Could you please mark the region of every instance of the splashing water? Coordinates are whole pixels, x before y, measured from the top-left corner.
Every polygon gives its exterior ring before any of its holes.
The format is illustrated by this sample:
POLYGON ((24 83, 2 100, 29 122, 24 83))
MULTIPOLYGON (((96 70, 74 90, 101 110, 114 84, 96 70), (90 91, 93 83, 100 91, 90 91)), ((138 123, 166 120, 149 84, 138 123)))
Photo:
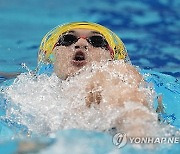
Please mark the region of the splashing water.
POLYGON ((81 70, 74 75, 64 80, 59 79, 54 73, 50 77, 44 74, 43 75, 35 76, 31 74, 23 74, 19 75, 12 85, 7 88, 4 93, 8 101, 8 104, 6 114, 6 118, 19 124, 26 126, 28 130, 35 133, 46 134, 62 129, 78 128, 79 129, 102 131, 108 131, 112 128, 116 128, 119 131, 129 130, 132 123, 140 124, 149 130, 149 135, 153 135, 160 132, 163 132, 157 122, 157 115, 154 111, 153 106, 153 102, 155 94, 151 87, 143 83, 138 86, 138 90, 134 92, 133 88, 137 87, 133 72, 127 73, 122 72, 124 65, 122 61, 106 62, 94 63, 91 66, 82 68, 81 70), (101 100, 100 104, 94 103, 87 105, 87 95, 89 92, 88 88, 92 86, 90 83, 93 83, 93 88, 93 92, 101 92, 101 100), (142 115, 139 119, 135 117, 131 119, 132 114, 130 114, 135 111, 141 111, 150 117, 150 121, 144 121, 142 115), (137 94, 138 98, 136 102, 129 99, 122 100, 123 96, 127 98, 137 94), (143 98, 145 95, 145 101, 147 105, 143 105, 140 101, 144 102, 143 98), (121 127, 124 123, 126 127, 121 127), (130 113, 128 117, 125 114, 130 113))

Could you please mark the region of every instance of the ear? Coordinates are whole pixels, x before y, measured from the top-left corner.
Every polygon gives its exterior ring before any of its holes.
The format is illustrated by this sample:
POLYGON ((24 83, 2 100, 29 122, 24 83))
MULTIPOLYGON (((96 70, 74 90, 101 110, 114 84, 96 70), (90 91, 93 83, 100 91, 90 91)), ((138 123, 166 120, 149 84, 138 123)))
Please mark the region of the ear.
POLYGON ((111 58, 114 59, 114 52, 112 48, 108 45, 107 49, 110 51, 111 58))

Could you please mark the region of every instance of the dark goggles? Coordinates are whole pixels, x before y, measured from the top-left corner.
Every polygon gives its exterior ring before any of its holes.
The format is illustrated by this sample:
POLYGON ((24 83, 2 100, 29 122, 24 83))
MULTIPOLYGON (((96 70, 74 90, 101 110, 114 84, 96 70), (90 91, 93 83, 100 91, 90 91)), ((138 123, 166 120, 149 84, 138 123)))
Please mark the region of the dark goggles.
POLYGON ((82 37, 78 37, 72 34, 65 34, 61 36, 60 37, 56 45, 57 46, 69 46, 75 43, 81 38, 86 39, 88 43, 89 43, 94 47, 96 47, 107 48, 108 44, 108 43, 104 37, 100 35, 94 35, 86 38, 82 37))

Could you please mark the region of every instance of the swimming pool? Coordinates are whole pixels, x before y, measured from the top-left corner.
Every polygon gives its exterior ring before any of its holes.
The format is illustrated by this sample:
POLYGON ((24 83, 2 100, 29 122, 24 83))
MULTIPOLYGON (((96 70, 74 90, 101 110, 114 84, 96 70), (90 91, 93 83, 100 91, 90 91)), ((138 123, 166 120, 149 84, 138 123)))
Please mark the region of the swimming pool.
MULTIPOLYGON (((1 21, 0 28, 0 50, 1 54, 0 61, 1 62, 0 71, 7 71, 11 72, 22 71, 22 72, 26 71, 20 64, 25 63, 30 70, 36 69, 37 61, 37 52, 41 39, 47 31, 60 24, 73 21, 90 21, 99 23, 111 29, 120 36, 125 44, 132 62, 133 64, 138 66, 143 69, 148 69, 170 75, 172 76, 166 76, 153 72, 152 79, 156 83, 156 92, 165 94, 165 102, 176 102, 174 107, 166 103, 169 119, 173 121, 173 112, 175 119, 173 125, 179 128, 179 118, 180 116, 178 112, 180 108, 179 103, 180 88, 178 78, 180 77, 179 70, 180 59, 179 44, 180 44, 179 39, 180 33, 179 28, 180 24, 179 17, 180 16, 179 11, 180 4, 178 1, 158 0, 154 2, 147 0, 142 1, 124 0, 120 1, 116 0, 106 0, 102 1, 98 0, 89 1, 83 0, 79 0, 75 8, 73 0, 60 2, 57 0, 51 1, 47 0, 43 1, 41 0, 37 1, 19 0, 15 2, 9 0, 5 1, 0 1, 0 17, 1 21)), ((57 151, 59 145, 61 149, 67 151, 70 149, 80 153, 81 152, 88 153, 117 153, 120 151, 112 144, 110 136, 102 133, 98 133, 76 130, 60 131, 56 137, 47 138, 45 137, 43 141, 40 138, 39 145, 42 141, 47 147, 47 152, 53 150, 50 148, 54 147, 54 152, 57 151), (79 152, 77 148, 85 141, 88 147, 84 147, 79 152), (76 137, 80 138, 77 143, 76 137), (92 138, 89 140, 86 138, 92 138)), ((19 141, 10 141, 2 143, 0 150, 11 150, 11 152, 16 149, 19 141)), ((1 129, 1 138, 12 138, 14 131, 8 128, 6 124, 2 124, 1 129)), ((161 149, 161 152, 166 152, 177 153, 179 150, 178 145, 173 145, 175 146, 168 149, 161 149)), ((122 152, 127 153, 132 150, 129 146, 119 150, 122 152)), ((137 150, 137 154, 141 151, 137 150)), ((16 128, 14 128, 16 133, 16 128)))

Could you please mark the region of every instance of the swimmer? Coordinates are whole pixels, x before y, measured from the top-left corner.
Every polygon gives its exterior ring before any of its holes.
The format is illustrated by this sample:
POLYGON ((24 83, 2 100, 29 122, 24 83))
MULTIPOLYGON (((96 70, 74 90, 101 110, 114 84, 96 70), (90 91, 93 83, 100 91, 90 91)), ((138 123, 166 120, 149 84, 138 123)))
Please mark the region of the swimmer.
POLYGON ((157 122, 157 116, 152 115, 151 112, 150 105, 148 104, 147 95, 139 90, 140 85, 145 84, 142 76, 137 70, 130 62, 128 57, 127 52, 123 43, 113 32, 106 28, 100 25, 92 23, 84 22, 78 23, 72 23, 57 27, 53 30, 48 33, 43 39, 40 46, 39 57, 39 65, 38 72, 43 73, 47 71, 47 73, 53 71, 61 80, 66 80, 70 77, 76 76, 82 68, 90 66, 95 63, 101 67, 102 62, 106 61, 108 64, 108 73, 115 71, 125 75, 126 82, 123 81, 119 83, 116 79, 111 81, 107 79, 108 74, 107 71, 100 71, 96 73, 89 79, 89 83, 86 88, 87 95, 85 99, 86 103, 85 105, 89 108, 94 104, 98 105, 103 108, 103 97, 108 97, 109 101, 107 102, 109 106, 114 107, 125 107, 127 102, 134 102, 140 106, 140 107, 133 110, 129 110, 123 115, 117 119, 116 127, 120 130, 125 131, 130 136, 143 136, 148 134, 148 125, 143 124, 137 122, 143 120, 149 122, 157 122), (108 88, 116 84, 120 85, 118 89, 113 89, 110 94, 107 90, 108 88), (135 119, 136 122, 126 126, 126 122, 130 119, 135 119), (121 62, 121 66, 115 64, 114 61, 119 59, 121 62))
MULTIPOLYGON (((59 26, 46 34, 41 43, 38 58, 38 63, 37 74, 45 74, 50 75, 53 73, 62 80, 66 80, 67 82, 71 79, 80 77, 82 78, 83 72, 87 72, 90 76, 87 80, 87 84, 84 90, 86 94, 84 98, 85 102, 83 107, 89 110, 94 107, 100 108, 103 112, 107 110, 106 106, 113 108, 120 108, 126 112, 117 118, 116 121, 110 129, 115 127, 119 131, 124 132, 130 136, 142 136, 149 135, 149 127, 146 123, 151 123, 158 122, 157 114, 152 114, 152 110, 147 92, 140 90, 140 88, 146 85, 146 84, 142 76, 134 66, 130 62, 127 52, 123 43, 118 36, 108 29, 98 24, 85 22, 76 22, 59 26), (93 65, 99 68, 93 73, 93 65), (106 66, 106 69, 99 69, 103 67, 106 66), (112 78, 112 75, 117 76, 112 78)), ((81 113, 81 107, 76 111, 81 113)))

